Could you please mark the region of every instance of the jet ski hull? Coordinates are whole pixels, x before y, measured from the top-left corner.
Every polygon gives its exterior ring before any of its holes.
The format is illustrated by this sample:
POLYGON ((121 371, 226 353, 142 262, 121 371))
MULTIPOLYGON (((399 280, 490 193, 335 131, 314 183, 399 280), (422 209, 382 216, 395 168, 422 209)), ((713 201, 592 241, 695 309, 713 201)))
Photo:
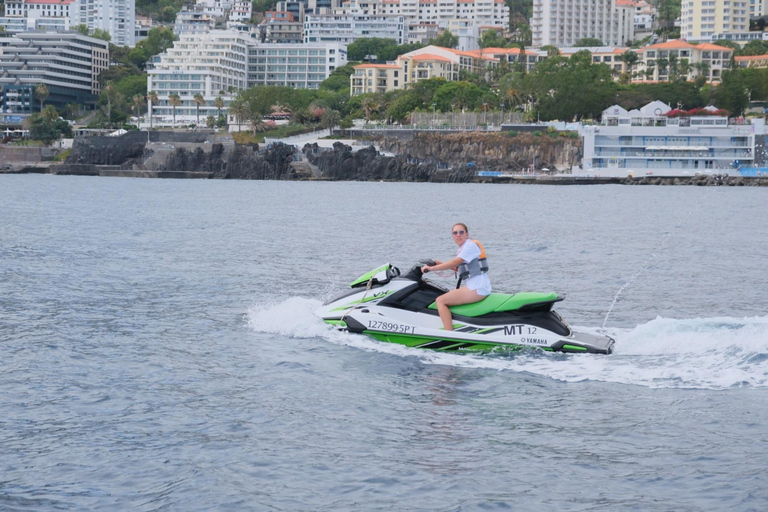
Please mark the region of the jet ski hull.
MULTIPOLYGON (((369 287, 363 288, 359 280, 352 284, 357 288, 326 303, 315 313, 326 322, 355 333, 368 335, 378 340, 412 347, 455 352, 484 352, 498 350, 517 350, 526 347, 558 352, 611 354, 615 340, 607 336, 574 332, 551 307, 553 303, 563 299, 555 294, 532 294, 510 311, 500 307, 483 314, 468 316, 460 314, 465 308, 453 312, 453 331, 445 331, 433 301, 447 289, 424 280, 416 266, 405 277, 393 274, 368 283, 369 287), (540 295, 542 300, 535 300, 540 295)), ((515 300, 516 295, 497 294, 496 303, 515 300)), ((487 303, 478 306, 495 307, 487 303)))

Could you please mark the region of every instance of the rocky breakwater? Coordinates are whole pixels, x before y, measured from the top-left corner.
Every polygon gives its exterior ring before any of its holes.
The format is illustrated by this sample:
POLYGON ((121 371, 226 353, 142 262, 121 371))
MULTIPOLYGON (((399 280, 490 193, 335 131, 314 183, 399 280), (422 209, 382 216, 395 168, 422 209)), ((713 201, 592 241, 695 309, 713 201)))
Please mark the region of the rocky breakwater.
POLYGON ((704 186, 768 186, 768 177, 749 177, 722 175, 700 175, 691 177, 654 177, 650 176, 631 178, 625 178, 621 183, 633 185, 681 185, 704 186))
POLYGON ((163 170, 169 172, 204 172, 211 173, 211 177, 217 179, 283 180, 293 180, 308 177, 296 172, 291 164, 294 160, 294 150, 293 146, 277 143, 260 152, 258 145, 237 145, 230 151, 225 152, 222 144, 214 144, 210 152, 206 152, 201 148, 190 150, 182 148, 176 149, 166 160, 163 170))
POLYGON ((571 138, 565 134, 547 133, 536 135, 529 133, 499 132, 486 133, 478 132, 444 133, 428 132, 418 132, 410 139, 390 137, 384 134, 374 140, 382 150, 400 155, 406 155, 412 160, 435 163, 438 167, 447 166, 455 169, 466 167, 468 163, 474 163, 475 170, 487 170, 513 173, 531 169, 532 164, 537 169, 547 168, 552 171, 568 171, 573 167, 581 164, 582 156, 582 142, 580 138, 571 138))
POLYGON ((331 150, 321 148, 316 144, 308 144, 304 146, 303 152, 309 162, 320 169, 321 175, 324 179, 340 180, 377 181, 381 180, 392 181, 413 181, 468 182, 474 177, 474 170, 464 166, 458 169, 441 169, 433 162, 417 162, 406 154, 402 154, 394 156, 381 156, 373 146, 353 152, 351 147, 337 141, 331 150))

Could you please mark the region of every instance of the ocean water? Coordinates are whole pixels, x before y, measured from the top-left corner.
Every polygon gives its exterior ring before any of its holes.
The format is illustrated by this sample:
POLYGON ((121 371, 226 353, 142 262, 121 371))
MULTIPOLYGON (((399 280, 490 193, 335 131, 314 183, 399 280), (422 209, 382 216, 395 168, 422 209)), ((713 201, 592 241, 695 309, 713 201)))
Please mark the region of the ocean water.
POLYGON ((768 225, 765 190, 753 188, 453 185, 446 184, 175 181, 36 176, 0 176, 0 510, 273 510, 339 511, 376 510, 768 511, 768 225), (605 356, 528 351, 489 355, 451 354, 410 349, 328 329, 311 312, 357 276, 387 261, 405 269, 424 257, 446 258, 456 251, 448 232, 456 221, 466 222, 488 252, 495 291, 559 291, 568 297, 557 309, 572 326, 616 337, 615 354, 605 356))

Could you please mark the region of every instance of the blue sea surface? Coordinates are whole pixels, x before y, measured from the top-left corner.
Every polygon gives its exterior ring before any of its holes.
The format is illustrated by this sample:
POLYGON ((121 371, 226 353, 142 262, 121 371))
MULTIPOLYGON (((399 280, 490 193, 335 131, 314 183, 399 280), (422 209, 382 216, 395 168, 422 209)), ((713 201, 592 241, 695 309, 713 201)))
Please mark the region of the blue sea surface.
POLYGON ((0 174, 0 511, 75 510, 470 511, 474 510, 655 511, 768 511, 768 298, 766 190, 758 188, 503 185, 160 180, 0 174), (410 349, 331 329, 314 317, 313 311, 358 276, 387 261, 405 269, 424 257, 444 259, 456 253, 448 231, 459 220, 488 250, 494 291, 558 291, 568 297, 556 309, 574 327, 616 337, 615 353, 608 356, 527 351, 480 355, 410 349))

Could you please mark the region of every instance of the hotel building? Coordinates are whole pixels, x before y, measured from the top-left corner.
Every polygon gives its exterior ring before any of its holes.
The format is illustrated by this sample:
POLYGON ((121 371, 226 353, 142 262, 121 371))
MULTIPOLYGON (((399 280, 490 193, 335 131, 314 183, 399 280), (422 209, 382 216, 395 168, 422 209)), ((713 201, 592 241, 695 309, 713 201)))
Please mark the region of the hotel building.
POLYGON ((736 33, 749 31, 749 0, 683 0, 681 7, 681 39, 693 41, 711 40, 712 35, 719 33, 736 33))
POLYGON ((407 27, 402 16, 372 15, 358 12, 358 13, 328 15, 318 14, 306 14, 303 29, 303 39, 304 43, 329 42, 336 42, 348 45, 357 40, 364 38, 378 38, 395 39, 399 45, 407 42, 407 27))
POLYGON ((670 60, 675 61, 681 76, 687 79, 694 79, 703 73, 708 82, 719 82, 722 76, 722 72, 730 67, 730 61, 733 54, 733 49, 709 43, 694 45, 681 40, 674 40, 643 47, 637 51, 640 60, 636 64, 634 69, 637 70, 636 81, 648 81, 652 82, 669 81, 672 69, 670 60), (660 60, 667 62, 664 67, 658 64, 660 60))
POLYGON ((4 117, 6 122, 15 123, 32 113, 40 110, 40 103, 34 96, 34 90, 40 84, 45 84, 50 93, 45 103, 61 108, 70 103, 94 107, 101 91, 98 81, 99 74, 109 66, 109 47, 106 41, 75 33, 37 32, 22 32, 11 36, 0 37, 0 117, 4 117))
POLYGON ((572 46, 577 41, 584 38, 595 38, 608 46, 621 46, 634 39, 634 27, 635 5, 629 0, 533 0, 533 15, 530 21, 530 26, 532 31, 533 45, 538 47, 549 45, 560 47, 572 46))
POLYGON ((209 115, 217 115, 217 109, 212 102, 221 95, 227 106, 240 90, 259 85, 278 85, 291 87, 316 89, 336 67, 346 65, 346 46, 338 43, 290 44, 286 43, 262 44, 243 32, 228 30, 213 30, 204 34, 183 35, 164 53, 156 57, 148 67, 148 91, 157 92, 159 102, 151 107, 151 116, 171 122, 174 111, 170 99, 172 94, 177 94, 182 102, 175 110, 177 122, 195 122, 197 117, 197 106, 193 96, 201 94, 206 103, 199 108, 201 120, 209 115))
POLYGON ((499 59, 481 50, 463 51, 433 46, 429 46, 401 55, 394 63, 382 64, 365 64, 354 66, 354 71, 350 78, 350 96, 372 92, 386 92, 404 88, 420 81, 439 77, 451 81, 458 81, 462 70, 475 74, 488 76, 493 68, 498 65, 499 59))

